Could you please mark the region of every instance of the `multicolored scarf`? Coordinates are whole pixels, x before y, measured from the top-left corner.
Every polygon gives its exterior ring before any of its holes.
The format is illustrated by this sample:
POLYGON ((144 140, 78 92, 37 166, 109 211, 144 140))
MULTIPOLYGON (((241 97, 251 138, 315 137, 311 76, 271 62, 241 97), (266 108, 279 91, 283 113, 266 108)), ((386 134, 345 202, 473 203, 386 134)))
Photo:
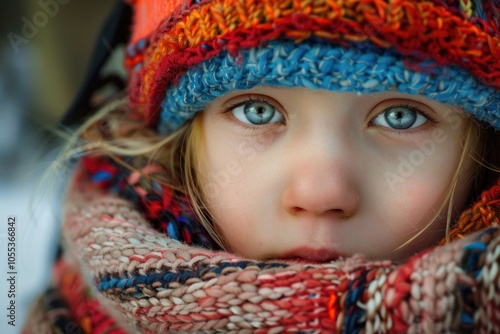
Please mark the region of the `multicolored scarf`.
MULTIPOLYGON (((494 333, 500 331, 500 230, 497 226, 500 215, 500 183, 483 193, 480 200, 462 215, 452 233, 453 242, 424 251, 399 265, 386 261, 371 262, 358 255, 325 264, 292 264, 278 261, 262 262, 242 258, 213 248, 195 246, 209 241, 200 228, 184 214, 176 215, 187 210, 181 197, 163 186, 162 195, 144 192, 141 187, 142 179, 133 173, 122 174, 119 166, 104 158, 89 158, 76 174, 68 195, 63 226, 63 242, 66 252, 58 260, 54 269, 53 286, 34 304, 23 333, 66 333, 80 330, 85 333, 152 333, 178 331, 198 332, 271 333, 289 332, 298 333, 442 333, 494 333), (134 195, 124 197, 124 186, 134 195), (167 209, 171 215, 160 214, 167 209), (115 194, 118 187, 122 196, 115 194)), ((150 166, 144 172, 156 170, 150 166)))

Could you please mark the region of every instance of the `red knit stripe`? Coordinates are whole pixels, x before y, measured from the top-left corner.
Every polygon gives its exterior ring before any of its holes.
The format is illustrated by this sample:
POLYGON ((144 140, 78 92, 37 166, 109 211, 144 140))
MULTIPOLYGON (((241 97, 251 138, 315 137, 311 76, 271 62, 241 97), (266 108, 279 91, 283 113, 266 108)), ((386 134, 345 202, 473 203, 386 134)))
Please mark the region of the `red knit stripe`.
POLYGON ((109 316, 102 308, 98 301, 89 295, 89 291, 78 271, 77 271, 62 260, 59 260, 55 266, 55 276, 63 298, 69 306, 72 316, 86 333, 99 334, 109 333, 120 334, 126 334, 126 332, 117 325, 114 319, 109 316))

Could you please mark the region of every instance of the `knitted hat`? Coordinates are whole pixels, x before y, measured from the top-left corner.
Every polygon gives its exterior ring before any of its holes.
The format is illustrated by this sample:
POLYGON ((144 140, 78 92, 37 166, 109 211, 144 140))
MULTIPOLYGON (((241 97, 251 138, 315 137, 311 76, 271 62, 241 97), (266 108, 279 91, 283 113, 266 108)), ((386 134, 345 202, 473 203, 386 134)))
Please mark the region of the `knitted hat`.
POLYGON ((131 73, 131 99, 135 115, 164 134, 174 131, 214 99, 232 90, 265 85, 322 89, 343 92, 371 93, 390 90, 411 94, 419 94, 447 104, 460 106, 480 120, 500 128, 500 119, 496 112, 500 107, 500 63, 499 2, 494 0, 484 1, 384 1, 380 0, 306 1, 278 0, 130 0, 134 10, 134 28, 127 52, 126 63, 131 73))

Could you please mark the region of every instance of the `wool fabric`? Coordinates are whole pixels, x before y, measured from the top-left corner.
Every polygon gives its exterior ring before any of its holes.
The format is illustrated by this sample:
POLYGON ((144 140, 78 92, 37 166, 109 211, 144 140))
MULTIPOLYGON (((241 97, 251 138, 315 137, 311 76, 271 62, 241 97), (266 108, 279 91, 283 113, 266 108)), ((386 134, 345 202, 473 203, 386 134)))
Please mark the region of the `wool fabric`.
MULTIPOLYGON (((500 327, 500 271, 500 228, 491 227, 443 246, 424 251, 400 265, 385 261, 366 261, 360 254, 325 264, 296 264, 277 261, 260 262, 241 258, 225 252, 192 246, 174 239, 152 227, 133 203, 97 187, 87 179, 89 173, 80 171, 69 193, 63 227, 63 240, 68 250, 55 267, 54 285, 59 289, 50 289, 35 305, 27 327, 56 333, 65 332, 70 328, 88 333, 156 333, 160 332, 251 333, 467 333, 497 333, 500 327), (89 288, 82 277, 92 284, 89 288)), ((500 195, 500 184, 490 191, 500 195)))
POLYGON ((336 46, 316 40, 310 40, 297 44, 293 41, 281 41, 270 41, 265 47, 251 49, 240 52, 234 56, 224 51, 198 65, 192 67, 178 79, 178 84, 168 89, 161 105, 161 114, 158 126, 160 133, 172 133, 216 98, 232 91, 249 89, 259 86, 302 87, 314 90, 318 89, 363 94, 377 93, 391 91, 424 96, 442 103, 459 107, 471 113, 478 119, 500 128, 500 119, 495 111, 500 110, 500 92, 482 83, 462 68, 450 66, 439 67, 434 61, 421 62, 418 66, 422 68, 436 68, 429 72, 409 69, 399 54, 391 50, 383 49, 375 49, 369 45, 358 44, 355 48, 336 46))
MULTIPOLYGON (((193 106, 187 102, 195 99, 202 93, 206 101, 195 106, 201 110, 210 102, 210 87, 194 92, 182 86, 196 72, 203 71, 205 76, 219 79, 225 70, 224 61, 239 62, 243 68, 241 75, 256 67, 266 78, 276 77, 272 84, 288 86, 289 79, 299 86, 338 90, 338 81, 349 82, 355 68, 368 67, 367 73, 358 73, 350 90, 369 93, 373 91, 370 84, 376 81, 369 72, 384 67, 385 77, 398 77, 397 84, 403 84, 395 89, 412 94, 433 80, 438 87, 436 92, 454 92, 445 98, 456 106, 462 102, 466 90, 465 100, 475 96, 483 96, 486 87, 493 87, 479 106, 474 103, 465 105, 464 109, 479 119, 499 127, 500 123, 493 114, 499 103, 496 91, 500 86, 500 35, 498 30, 499 6, 497 1, 438 1, 327 0, 309 1, 271 0, 141 1, 137 0, 133 2, 135 10, 135 28, 128 50, 127 62, 131 75, 131 101, 135 105, 136 117, 156 128, 161 117, 160 131, 165 133, 173 131, 192 113, 193 106), (297 54, 276 54, 260 59, 257 65, 248 53, 270 54, 266 50, 290 40, 302 45, 304 41, 321 41, 319 45, 329 44, 329 48, 349 53, 346 49, 360 50, 359 54, 350 58, 338 58, 339 69, 324 65, 330 63, 322 57, 300 59, 320 70, 303 73, 292 72, 294 78, 275 70, 285 66, 297 58, 297 54), (368 61, 361 55, 367 44, 371 45, 369 53, 390 56, 368 61), (449 80, 449 73, 458 72, 460 80, 449 80), (368 87, 356 86, 358 80, 367 80, 368 87), (394 67, 394 56, 401 61, 394 67), (455 86, 463 79, 464 87, 455 86), (317 81, 322 84, 308 85, 317 81), (425 74, 418 77, 415 72, 425 74)), ((242 77, 238 82, 245 87, 265 84, 256 77, 242 77)), ((381 89, 389 89, 390 80, 381 82, 381 89)), ((322 52, 313 49, 311 55, 322 52)))

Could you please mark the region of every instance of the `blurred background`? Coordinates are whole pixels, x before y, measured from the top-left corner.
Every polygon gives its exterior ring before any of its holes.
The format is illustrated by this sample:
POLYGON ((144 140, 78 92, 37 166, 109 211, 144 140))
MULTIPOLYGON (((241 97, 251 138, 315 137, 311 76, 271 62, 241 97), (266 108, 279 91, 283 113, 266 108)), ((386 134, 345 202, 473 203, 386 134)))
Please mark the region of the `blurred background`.
POLYGON ((47 182, 40 182, 48 168, 52 166, 63 141, 57 137, 51 128, 55 127, 74 99, 84 80, 95 45, 106 41, 98 41, 99 32, 105 20, 116 4, 117 0, 6 0, 1 2, 0 37, 0 242, 0 334, 20 333, 27 309, 33 300, 47 285, 50 279, 50 270, 59 238, 60 205, 64 192, 64 186, 71 172, 71 166, 59 167, 49 171, 47 182), (15 216, 17 223, 16 239, 17 243, 16 258, 16 317, 15 326, 8 325, 7 310, 8 301, 7 264, 7 222, 9 216, 15 216))

